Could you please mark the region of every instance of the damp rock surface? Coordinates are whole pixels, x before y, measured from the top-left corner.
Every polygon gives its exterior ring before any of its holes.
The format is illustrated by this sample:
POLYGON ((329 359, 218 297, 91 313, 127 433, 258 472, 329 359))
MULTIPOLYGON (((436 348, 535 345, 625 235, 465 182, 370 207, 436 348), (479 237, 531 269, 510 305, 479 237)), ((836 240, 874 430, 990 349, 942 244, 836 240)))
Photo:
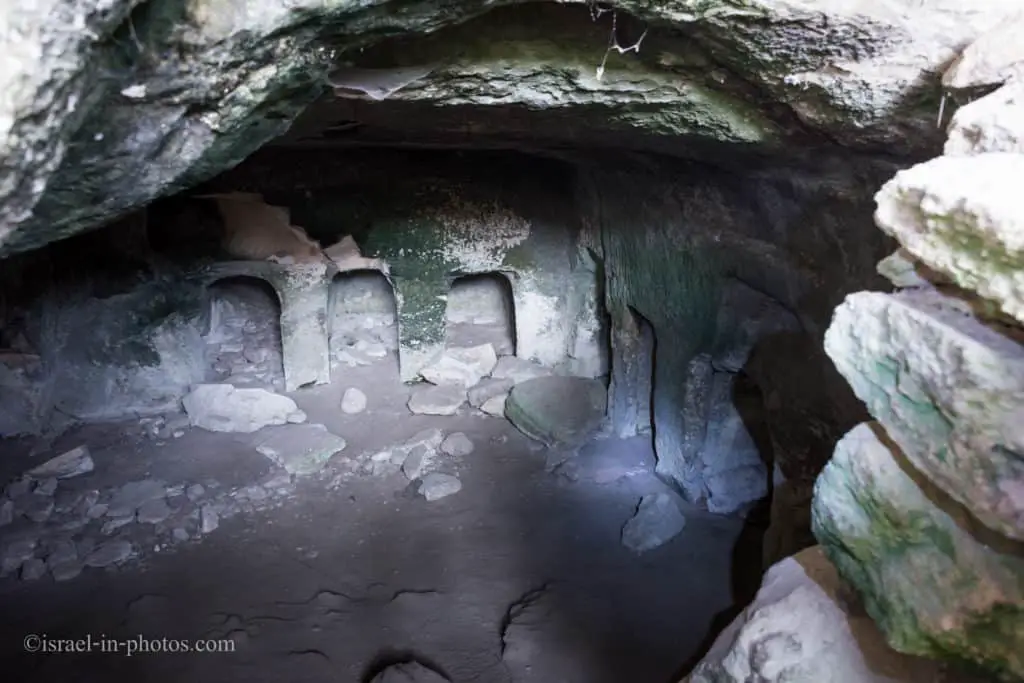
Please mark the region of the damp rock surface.
POLYGON ((975 523, 954 500, 940 491, 909 464, 907 456, 891 441, 879 423, 864 423, 840 440, 832 459, 816 483, 813 510, 814 531, 828 557, 862 595, 867 610, 893 647, 903 652, 951 660, 969 658, 984 663, 987 668, 1018 677, 1024 676, 1024 654, 1021 650, 1021 626, 1024 622, 1024 562, 1014 544, 975 523))
POLYGON ((322 424, 300 424, 271 427, 263 430, 255 440, 255 449, 291 475, 309 475, 320 471, 331 457, 346 448, 347 444, 345 439, 332 433, 322 424))

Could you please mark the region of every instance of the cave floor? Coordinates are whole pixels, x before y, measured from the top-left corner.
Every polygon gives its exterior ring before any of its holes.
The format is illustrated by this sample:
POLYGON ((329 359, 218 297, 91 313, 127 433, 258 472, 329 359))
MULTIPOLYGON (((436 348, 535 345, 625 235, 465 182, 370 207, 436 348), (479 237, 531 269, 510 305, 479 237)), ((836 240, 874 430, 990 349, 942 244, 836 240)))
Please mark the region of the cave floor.
MULTIPOLYGON (((722 626, 751 580, 756 586, 759 554, 740 521, 686 508, 687 527, 668 544, 638 556, 621 546, 620 533, 642 495, 666 489, 651 473, 653 458, 647 438, 596 440, 555 472, 547 464, 559 459, 522 436, 507 421, 473 412, 447 417, 410 415, 403 404, 409 388, 381 377, 382 364, 366 367, 338 368, 333 384, 292 393, 311 423, 322 423, 349 443, 318 475, 298 478, 261 502, 244 500, 209 533, 184 542, 159 544, 152 527, 137 523, 114 532, 134 542, 138 556, 120 566, 87 569, 70 581, 0 579, 3 620, 1 671, 18 671, 17 679, 60 682, 108 680, 183 681, 365 681, 384 664, 413 657, 431 664, 456 682, 621 683, 673 683, 708 643, 709 632, 722 626), (463 485, 460 492, 432 503, 415 494, 402 472, 368 476, 346 465, 354 454, 377 451, 431 427, 467 433, 476 449, 453 464, 463 485), (102 653, 95 643, 101 639, 232 639, 233 652, 198 654, 123 654, 102 653), (29 633, 56 639, 92 637, 91 653, 26 655, 22 642, 29 633), (347 386, 362 386, 370 400, 365 413, 345 416, 337 407, 347 386)), ((281 470, 251 448, 251 436, 189 429, 179 438, 161 441, 143 435, 136 424, 84 426, 61 436, 46 458, 86 442, 97 466, 93 472, 62 482, 61 486, 97 489, 142 479, 185 485, 203 482, 209 495, 234 496, 257 483, 265 490, 282 481, 281 470)), ((0 452, 0 473, 5 479, 27 469, 15 453, 0 452)), ((0 451, 25 451, 25 442, 7 442, 0 451)))

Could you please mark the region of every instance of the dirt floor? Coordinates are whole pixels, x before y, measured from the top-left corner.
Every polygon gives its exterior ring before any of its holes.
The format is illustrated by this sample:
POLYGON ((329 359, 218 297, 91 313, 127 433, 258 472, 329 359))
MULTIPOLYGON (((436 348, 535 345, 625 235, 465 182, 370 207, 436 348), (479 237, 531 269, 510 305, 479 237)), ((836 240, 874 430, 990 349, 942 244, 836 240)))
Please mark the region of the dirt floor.
MULTIPOLYGON (((685 509, 686 528, 666 545, 638 556, 623 546, 619 536, 644 494, 668 490, 654 474, 649 439, 597 439, 567 461, 527 439, 505 420, 467 408, 454 417, 414 416, 404 407, 410 389, 398 382, 394 353, 369 365, 336 367, 334 383, 291 394, 308 417, 348 443, 318 474, 291 479, 253 447, 255 435, 216 433, 185 427, 176 439, 145 434, 145 424, 91 425, 67 432, 46 450, 30 458, 31 441, 0 441, 0 479, 7 480, 35 464, 85 442, 96 464, 95 471, 61 482, 57 497, 111 489, 138 480, 165 486, 173 515, 159 525, 136 523, 102 533, 95 522, 64 534, 82 550, 115 537, 132 542, 132 558, 58 582, 48 575, 29 582, 12 575, 0 580, 3 616, 0 665, 4 680, 60 681, 137 680, 143 681, 365 682, 388 663, 417 658, 458 683, 673 683, 757 585, 760 553, 755 531, 741 520, 685 509), (466 434, 475 446, 471 454, 450 458, 444 466, 463 483, 460 492, 428 503, 400 471, 365 472, 366 456, 433 427, 466 434), (230 639, 230 653, 126 653, 127 640, 230 639), (93 638, 90 653, 26 653, 25 638, 34 634, 50 640, 93 638), (343 391, 354 385, 369 395, 366 412, 349 416, 338 409, 343 391), (196 530, 199 506, 217 504, 220 522, 205 534, 196 530), (118 640, 122 653, 102 652, 102 639, 118 640)), ((34 532, 24 518, 0 530, 0 544, 34 532)))

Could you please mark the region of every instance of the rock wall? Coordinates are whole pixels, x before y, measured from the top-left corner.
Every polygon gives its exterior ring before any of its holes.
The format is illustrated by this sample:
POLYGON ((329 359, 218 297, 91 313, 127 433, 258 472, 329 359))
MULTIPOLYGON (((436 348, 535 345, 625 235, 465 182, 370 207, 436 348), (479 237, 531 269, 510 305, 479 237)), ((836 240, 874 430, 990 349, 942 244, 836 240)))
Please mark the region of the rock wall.
MULTIPOLYGON (((975 665, 1001 681, 1024 681, 1024 363, 1024 241, 1024 215, 1019 198, 1020 169, 1024 167, 1024 141, 1019 124, 1024 109, 1019 82, 1009 84, 957 111, 950 126, 946 155, 898 173, 876 194, 878 226, 901 242, 903 270, 885 263, 903 289, 895 294, 859 291, 837 308, 826 336, 825 350, 877 421, 860 425, 845 435, 816 485, 813 510, 814 531, 832 562, 863 598, 868 611, 895 650, 975 665)), ((986 52, 981 41, 955 65, 959 72, 1013 74, 1021 59, 1018 43, 1011 39, 986 52)), ((1003 38, 1024 30, 1020 23, 1003 38)))
MULTIPOLYGON (((871 215, 871 188, 894 169, 888 163, 822 159, 813 169, 778 168, 735 174, 700 166, 624 167, 608 163, 582 167, 579 205, 587 219, 586 232, 599 247, 606 269, 606 303, 612 324, 612 368, 609 411, 618 434, 631 435, 644 426, 640 407, 651 401, 659 472, 692 500, 719 512, 732 512, 765 496, 771 483, 772 458, 777 466, 776 482, 807 493, 802 496, 786 492, 800 510, 790 515, 809 527, 809 490, 837 438, 864 414, 821 350, 819 340, 831 309, 848 292, 880 281, 873 266, 889 247, 886 238, 863 227, 871 215), (737 373, 749 377, 764 395, 763 405, 742 415, 734 389, 737 373), (643 380, 649 369, 638 320, 649 321, 654 333, 653 388, 643 380), (758 447, 753 436, 759 425, 768 425, 771 447, 758 447)), ((780 540, 772 560, 798 549, 780 540)))
POLYGON ((277 151, 258 156, 212 182, 211 188, 256 189, 291 209, 293 219, 326 246, 349 234, 359 243, 363 256, 384 262, 398 302, 401 377, 411 381, 442 352, 445 336, 447 296, 454 281, 464 275, 493 273, 507 278, 513 293, 516 355, 571 374, 593 377, 607 373, 606 334, 599 305, 602 286, 600 268, 580 240, 579 216, 573 204, 570 168, 563 164, 511 155, 470 154, 461 159, 454 155, 389 152, 347 155, 344 162, 324 152, 277 151))
MULTIPOLYGON (((0 154, 7 162, 0 172, 0 255, 23 251, 97 226, 228 169, 288 129, 292 120, 326 90, 330 72, 359 62, 367 48, 379 47, 379 61, 361 67, 435 66, 409 95, 419 109, 401 109, 390 139, 402 139, 410 118, 444 117, 465 144, 482 132, 465 114, 474 113, 502 126, 498 134, 541 138, 527 117, 505 117, 509 111, 543 117, 549 147, 611 140, 692 155, 699 151, 710 160, 721 156, 723 142, 793 154, 794 142, 812 150, 833 141, 858 150, 919 152, 935 145, 939 91, 936 73, 964 44, 1020 7, 1017 0, 993 0, 979 7, 948 0, 923 3, 873 3, 688 0, 665 4, 626 0, 616 4, 614 16, 651 30, 636 50, 620 54, 608 48, 613 12, 593 18, 582 0, 565 7, 536 7, 540 3, 496 2, 257 0, 241 11, 237 2, 157 0, 57 0, 46 5, 20 0, 3 4, 4 33, 0 49, 9 58, 0 83, 0 154), (429 44, 400 49, 416 34, 427 34, 429 44), (459 25, 478 17, 484 22, 461 30, 459 25)), ((613 35, 627 48, 643 31, 613 35)))
POLYGON ((0 435, 39 433, 55 420, 100 420, 159 413, 177 409, 179 400, 193 382, 202 380, 205 367, 201 335, 203 290, 199 284, 157 272, 139 253, 129 253, 132 225, 125 221, 106 232, 80 236, 38 252, 4 263, 5 316, 0 325, 7 337, 2 344, 10 349, 0 359, 0 435))

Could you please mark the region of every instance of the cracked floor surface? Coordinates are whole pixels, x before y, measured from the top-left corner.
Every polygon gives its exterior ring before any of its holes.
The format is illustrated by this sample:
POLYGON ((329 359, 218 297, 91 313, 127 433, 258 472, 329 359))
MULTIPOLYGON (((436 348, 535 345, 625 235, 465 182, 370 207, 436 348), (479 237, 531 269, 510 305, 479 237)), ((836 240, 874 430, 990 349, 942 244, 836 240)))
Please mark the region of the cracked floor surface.
MULTIPOLYGON (((666 489, 650 472, 651 456, 647 439, 596 441, 552 473, 546 465, 557 460, 521 435, 507 421, 471 413, 452 417, 412 416, 403 406, 409 388, 375 381, 374 367, 346 369, 344 380, 293 395, 311 419, 346 437, 350 446, 331 460, 324 476, 300 479, 281 505, 226 518, 212 534, 115 570, 88 569, 72 581, 0 582, 3 615, 0 667, 18 680, 75 682, 96 680, 298 682, 366 681, 384 664, 414 657, 459 683, 670 683, 702 648, 711 629, 739 598, 736 588, 757 572, 758 550, 743 543, 743 521, 686 509, 687 527, 667 545, 638 557, 621 545, 620 534, 642 495, 666 489), (401 441, 427 426, 466 433, 477 446, 460 464, 461 492, 431 503, 415 495, 403 475, 331 477, 347 457, 401 441), (232 639, 234 652, 213 654, 25 654, 22 640, 31 633, 60 638, 232 639), (345 416, 336 407, 347 386, 377 387, 366 414, 345 416)), ((86 441, 97 464, 90 486, 154 476, 171 482, 214 478, 225 487, 243 486, 273 473, 272 463, 245 446, 240 436, 193 430, 163 446, 125 434, 116 426, 92 426, 63 436, 54 451, 86 441)))

